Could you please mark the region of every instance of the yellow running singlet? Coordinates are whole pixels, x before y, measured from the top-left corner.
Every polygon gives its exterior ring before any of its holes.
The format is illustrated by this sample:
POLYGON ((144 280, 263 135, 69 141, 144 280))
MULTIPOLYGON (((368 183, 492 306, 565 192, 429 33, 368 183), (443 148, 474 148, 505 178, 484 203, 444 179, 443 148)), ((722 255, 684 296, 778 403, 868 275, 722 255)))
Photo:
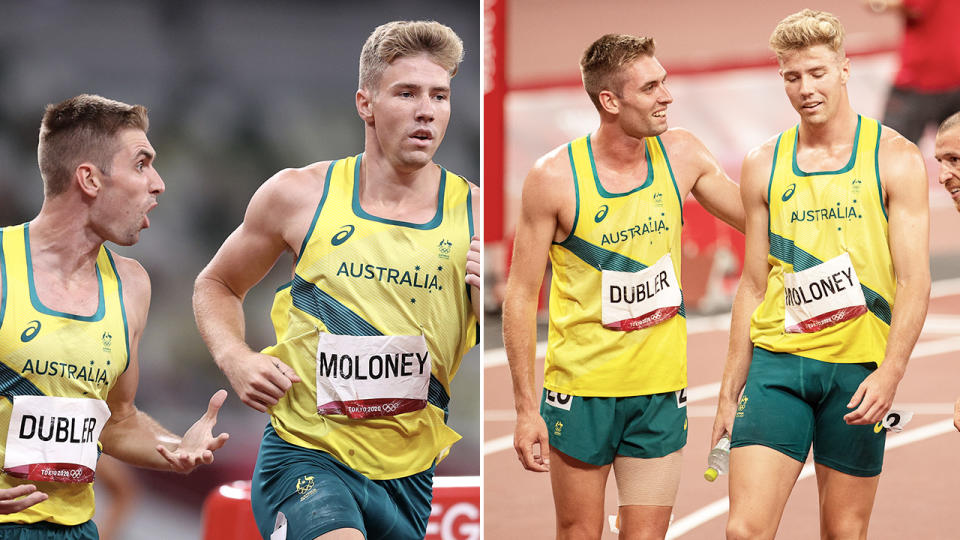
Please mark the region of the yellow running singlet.
MULTIPOLYGON (((54 311, 41 303, 35 288, 29 238, 29 224, 0 228, 0 277, 2 289, 0 301, 0 392, 4 399, 0 399, 0 462, 5 457, 13 396, 49 396, 106 400, 109 390, 128 365, 129 341, 122 296, 122 287, 111 253, 102 246, 95 266, 100 287, 98 309, 92 316, 82 316, 54 311)), ((87 521, 94 516, 94 491, 91 483, 31 482, 0 472, 0 490, 27 483, 33 483, 50 496, 47 500, 15 514, 0 515, 0 523, 32 523, 45 521, 66 525, 76 525, 87 521)))
POLYGON ((770 245, 768 259, 771 268, 764 300, 754 313, 751 322, 751 339, 755 345, 773 352, 794 354, 822 361, 840 363, 883 362, 896 288, 896 283, 889 245, 887 217, 877 163, 881 126, 876 120, 859 117, 853 147, 848 163, 837 171, 803 172, 796 161, 798 126, 779 135, 775 150, 768 192, 770 245), (789 333, 785 329, 785 310, 787 305, 806 304, 846 292, 847 278, 844 274, 824 275, 803 287, 791 290, 787 300, 784 287, 785 275, 812 269, 847 253, 859 282, 866 308, 863 314, 814 331, 789 333))
POLYGON ((680 390, 686 386, 686 327, 684 307, 678 296, 676 315, 651 326, 636 330, 611 329, 602 323, 605 288, 613 295, 608 302, 654 299, 666 292, 661 279, 641 280, 633 287, 602 287, 605 271, 636 273, 652 267, 669 254, 676 281, 669 286, 680 289, 682 206, 673 174, 660 137, 646 138, 647 177, 642 185, 626 193, 609 193, 598 179, 589 135, 569 143, 568 148, 576 192, 577 210, 571 234, 562 242, 553 244, 549 253, 552 269, 548 347, 545 366, 545 388, 556 392, 580 396, 617 397, 652 394, 680 390))
POLYGON ((279 436, 291 444, 324 451, 369 478, 377 480, 398 478, 422 472, 444 457, 452 444, 461 437, 445 424, 450 382, 458 370, 463 355, 477 342, 477 322, 470 305, 469 291, 464 281, 466 257, 473 232, 470 185, 466 180, 441 168, 437 213, 428 223, 418 224, 378 218, 360 208, 358 179, 361 156, 334 161, 328 169, 322 198, 299 255, 293 281, 277 290, 271 313, 279 343, 262 351, 289 364, 302 379, 271 410, 271 422, 279 436), (318 332, 351 336, 423 335, 431 358, 428 403, 424 408, 407 413, 358 419, 339 414, 318 415, 317 378, 318 332))

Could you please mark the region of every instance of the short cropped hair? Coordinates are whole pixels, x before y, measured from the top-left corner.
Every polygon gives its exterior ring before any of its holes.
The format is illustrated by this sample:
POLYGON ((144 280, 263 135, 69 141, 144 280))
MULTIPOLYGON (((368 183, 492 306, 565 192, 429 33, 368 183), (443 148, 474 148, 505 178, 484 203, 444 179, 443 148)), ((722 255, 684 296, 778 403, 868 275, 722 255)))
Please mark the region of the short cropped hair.
POLYGON ((804 9, 781 20, 774 30, 769 41, 770 48, 774 51, 778 58, 782 58, 784 54, 817 45, 825 45, 840 56, 845 56, 844 47, 845 30, 839 20, 833 15, 827 12, 804 9))
POLYGON ((596 40, 584 51, 580 63, 581 72, 584 88, 599 111, 600 110, 599 93, 604 90, 610 90, 619 96, 622 91, 624 80, 622 73, 623 67, 640 57, 652 57, 655 52, 655 41, 651 38, 620 34, 607 34, 596 40))
POLYGON ((57 104, 48 104, 41 122, 38 149, 38 161, 43 182, 45 196, 54 196, 66 191, 76 167, 85 162, 91 162, 107 175, 114 155, 119 148, 114 138, 119 131, 130 128, 148 131, 149 123, 146 108, 140 105, 132 105, 104 98, 97 95, 81 94, 57 104))
POLYGON ((393 21, 377 27, 370 35, 362 48, 359 66, 359 87, 371 90, 376 88, 384 71, 395 59, 426 53, 453 78, 463 57, 463 42, 452 29, 436 21, 393 21))
POLYGON ((960 110, 947 118, 941 123, 938 129, 937 133, 938 135, 960 124, 960 110))

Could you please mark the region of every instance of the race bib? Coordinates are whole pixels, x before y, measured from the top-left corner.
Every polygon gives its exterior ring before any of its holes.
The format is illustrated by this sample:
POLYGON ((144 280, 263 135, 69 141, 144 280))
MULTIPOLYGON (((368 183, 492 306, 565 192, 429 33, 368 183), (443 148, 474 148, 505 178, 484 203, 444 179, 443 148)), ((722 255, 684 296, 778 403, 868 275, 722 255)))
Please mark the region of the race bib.
POLYGON ((601 321, 604 327, 624 331, 643 329, 663 322, 678 314, 682 299, 682 295, 669 252, 651 266, 639 272, 602 271, 602 300, 601 321))
POLYGON ((355 419, 395 415, 418 410, 426 407, 431 369, 431 359, 423 336, 349 336, 320 333, 317 354, 317 411, 323 415, 345 415, 355 419))
POLYGON ((8 429, 4 465, 4 471, 14 477, 35 481, 47 481, 67 483, 93 483, 98 455, 98 438, 111 412, 104 401, 97 399, 21 395, 13 397, 13 407, 8 429))
POLYGON ((785 320, 785 332, 790 333, 809 333, 816 332, 850 319, 863 315, 867 310, 862 289, 848 253, 843 254, 799 273, 784 273, 785 320))

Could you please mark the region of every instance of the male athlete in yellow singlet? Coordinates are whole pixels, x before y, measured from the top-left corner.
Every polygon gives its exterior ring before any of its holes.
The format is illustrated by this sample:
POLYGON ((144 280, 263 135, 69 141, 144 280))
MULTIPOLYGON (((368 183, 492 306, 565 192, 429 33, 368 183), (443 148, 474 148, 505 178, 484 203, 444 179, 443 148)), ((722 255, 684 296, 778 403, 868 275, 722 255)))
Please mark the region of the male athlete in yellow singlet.
POLYGON ((728 539, 774 538, 787 499, 813 443, 820 500, 820 534, 825 538, 865 538, 882 465, 885 431, 881 422, 890 407, 924 320, 929 296, 927 178, 918 148, 894 131, 854 112, 845 87, 851 71, 843 49, 843 27, 830 13, 805 10, 781 20, 769 42, 777 56, 787 97, 800 116, 799 124, 751 151, 744 160, 741 189, 747 219, 745 266, 733 309, 730 342, 713 434, 714 442, 732 429, 728 539))
MULTIPOLYGON (((935 142, 935 156, 939 164, 939 181, 949 193, 957 208, 960 212, 960 110, 949 117, 939 126, 935 142)), ((955 402, 954 423, 956 430, 960 431, 960 398, 955 402)))
POLYGON ((137 466, 187 473, 201 463, 213 462, 212 452, 223 445, 228 435, 210 435, 227 391, 221 390, 211 398, 207 413, 180 440, 133 405, 138 382, 138 344, 145 327, 151 293, 149 278, 142 266, 103 247, 106 240, 125 247, 137 243, 141 230, 149 226, 148 214, 166 187, 153 165, 155 152, 146 136, 148 125, 146 109, 90 95, 81 95, 47 107, 41 126, 38 155, 45 196, 39 215, 30 222, 0 229, 0 394, 0 459, 3 463, 0 486, 0 537, 20 539, 95 539, 93 478, 100 450, 137 466))
POLYGON ((603 35, 584 52, 581 68, 585 89, 600 114, 600 128, 543 156, 529 173, 524 186, 514 254, 504 302, 504 338, 512 375, 517 419, 514 446, 525 469, 550 472, 556 509, 558 538, 599 538, 602 533, 605 484, 612 464, 618 485, 622 538, 662 538, 666 532, 679 481, 681 450, 686 441, 686 326, 680 279, 682 203, 690 192, 713 214, 742 231, 743 216, 737 189, 705 147, 693 134, 681 129, 667 130, 667 107, 673 100, 664 83, 666 73, 654 56, 654 40, 627 35, 603 35), (534 385, 537 298, 548 256, 552 266, 549 337, 542 399, 534 385))
POLYGON ((476 316, 479 297, 479 238, 473 238, 477 193, 470 183, 431 161, 450 121, 450 82, 462 57, 462 42, 450 28, 435 22, 392 22, 376 28, 362 49, 356 106, 365 127, 364 154, 279 172, 258 190, 249 204, 244 220, 197 279, 195 309, 198 325, 217 362, 245 404, 272 415, 263 437, 253 480, 252 504, 263 538, 362 538, 423 539, 431 506, 433 470, 459 436, 445 424, 450 383, 465 352, 476 343, 476 316), (271 314, 279 342, 258 354, 244 344, 242 298, 270 269, 285 250, 295 254, 292 281, 278 289, 271 314))

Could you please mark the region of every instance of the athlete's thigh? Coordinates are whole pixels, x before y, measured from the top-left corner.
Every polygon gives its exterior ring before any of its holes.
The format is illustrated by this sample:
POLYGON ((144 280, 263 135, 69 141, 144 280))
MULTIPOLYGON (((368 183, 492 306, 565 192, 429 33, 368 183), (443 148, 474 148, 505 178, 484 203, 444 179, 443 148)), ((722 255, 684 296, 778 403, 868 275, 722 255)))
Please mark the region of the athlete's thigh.
POLYGON ((354 529, 366 533, 360 508, 354 493, 366 478, 340 464, 327 454, 290 445, 278 437, 269 425, 263 437, 251 484, 251 504, 258 529, 263 537, 269 538, 282 520, 286 522, 286 540, 312 540, 324 534, 341 529, 354 529))
POLYGON ((778 451, 802 464, 808 455, 814 432, 814 409, 801 394, 805 375, 802 369, 802 362, 814 362, 791 355, 775 354, 759 348, 755 348, 744 391, 739 403, 731 436, 731 448, 759 445, 778 451))
POLYGON ((880 425, 848 425, 842 418, 852 410, 846 406, 861 383, 876 367, 872 364, 823 364, 832 371, 829 384, 815 410, 815 422, 813 444, 814 459, 816 463, 852 476, 872 477, 880 474, 883 462, 886 432, 880 425))
POLYGON ((732 528, 740 532, 742 537, 757 538, 773 538, 780 521, 786 503, 802 468, 802 463, 774 449, 761 445, 745 446, 731 449, 729 488, 730 510, 728 531, 732 528))
POLYGON ((820 503, 821 527, 821 538, 866 538, 867 529, 879 481, 879 476, 867 477, 853 476, 817 463, 816 470, 820 503))
POLYGON ((662 539, 666 534, 679 483, 682 463, 682 449, 668 455, 657 458, 632 458, 618 455, 614 462, 614 468, 619 496, 620 538, 629 539, 662 539))
POLYGON ((557 518, 558 536, 563 537, 572 531, 572 537, 588 537, 599 538, 602 532, 604 516, 604 497, 606 484, 611 465, 593 465, 568 456, 558 449, 551 447, 550 474, 557 518))

